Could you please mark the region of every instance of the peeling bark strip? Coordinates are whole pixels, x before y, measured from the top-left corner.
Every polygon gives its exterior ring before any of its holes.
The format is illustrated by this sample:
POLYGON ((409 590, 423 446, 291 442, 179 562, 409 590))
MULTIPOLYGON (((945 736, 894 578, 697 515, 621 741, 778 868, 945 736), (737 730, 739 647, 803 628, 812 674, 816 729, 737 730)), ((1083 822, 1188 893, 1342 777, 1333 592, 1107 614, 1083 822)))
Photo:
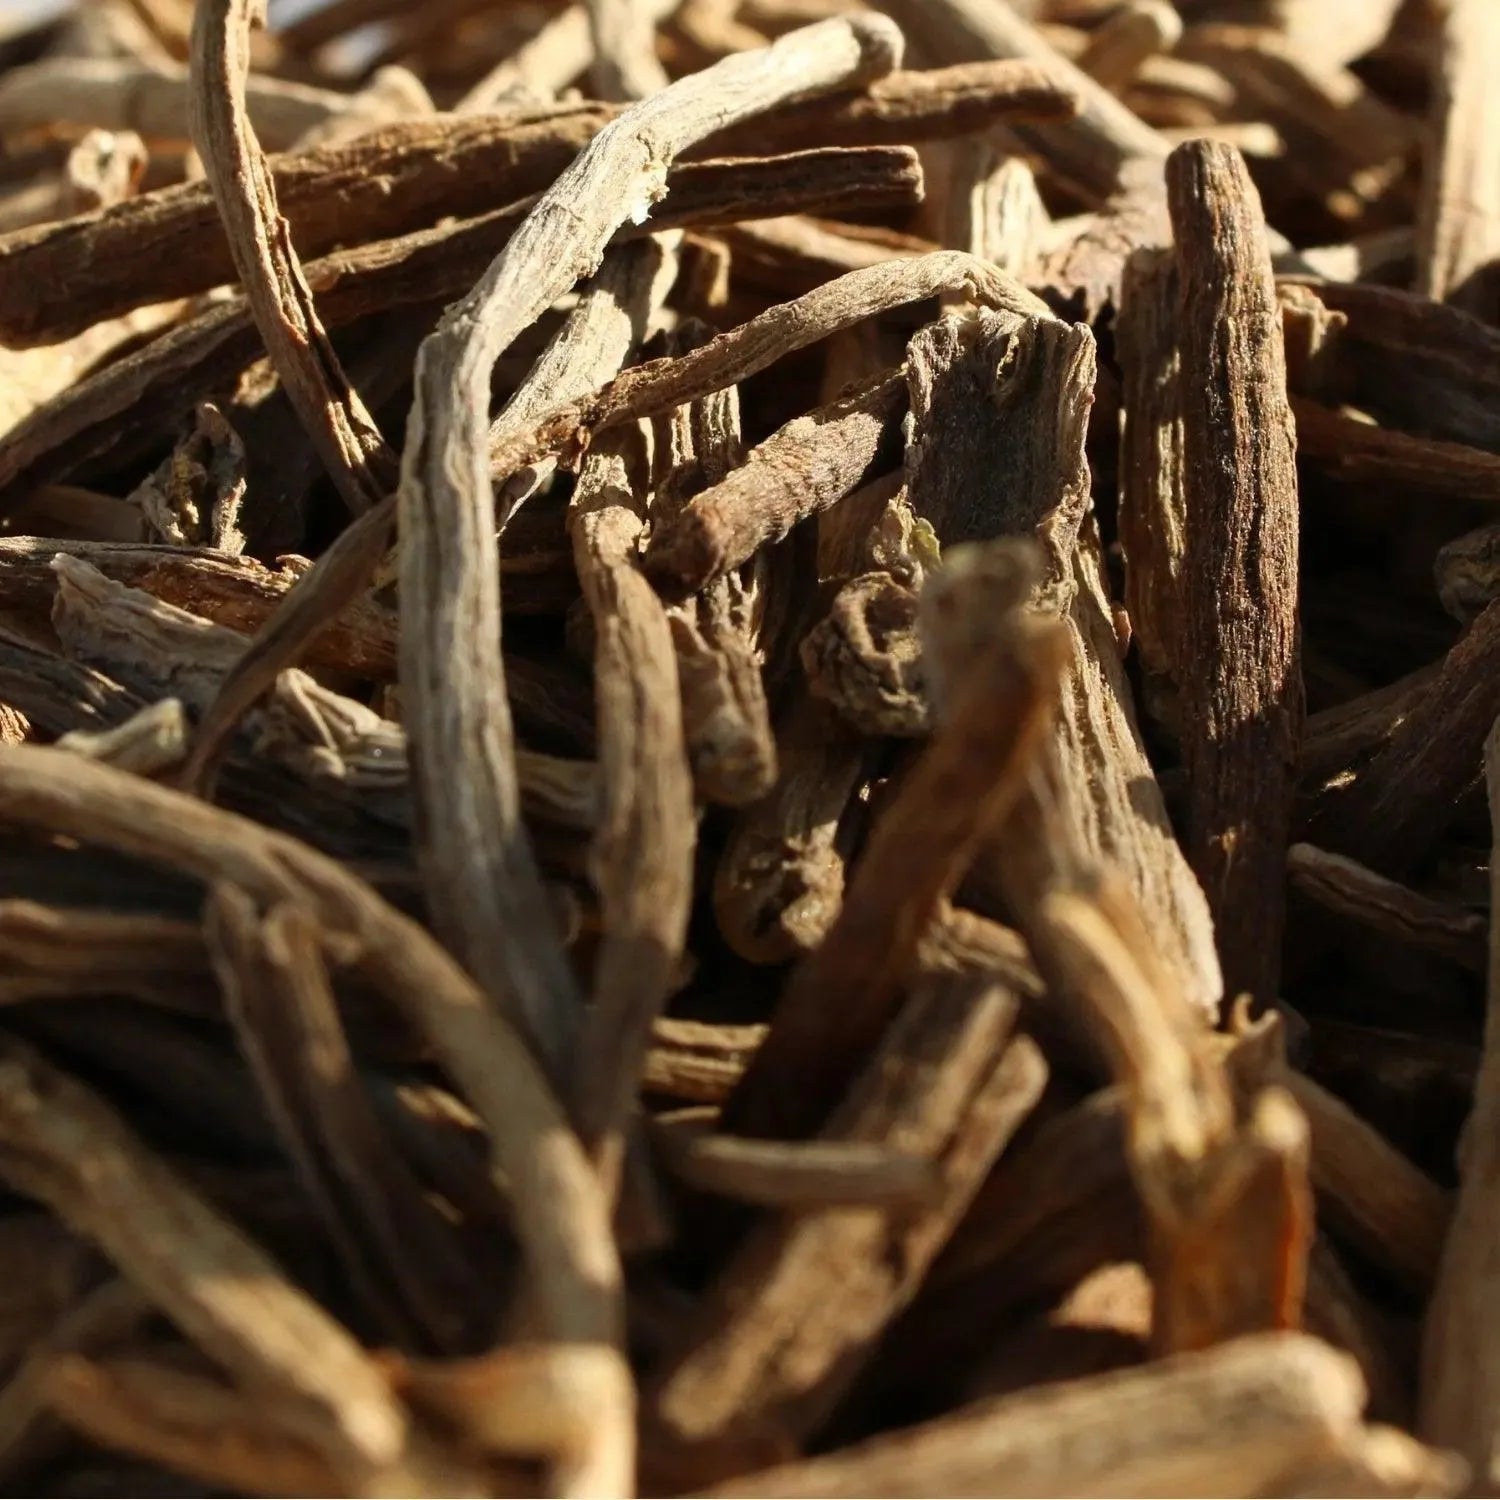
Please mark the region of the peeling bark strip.
POLYGON ((192 103, 193 135, 218 207, 235 265, 271 360, 312 442, 346 504, 356 516, 375 507, 393 490, 397 461, 356 392, 352 389, 324 330, 283 220, 278 213, 274 185, 246 113, 245 90, 250 68, 249 39, 252 26, 263 23, 265 0, 207 0, 196 8, 193 32, 192 103))
POLYGON ((1209 143, 1189 143, 1175 150, 1167 166, 1169 205, 1176 237, 1180 299, 1179 359, 1187 490, 1192 505, 1185 536, 1186 640, 1194 670, 1185 677, 1181 718, 1189 783, 1188 852, 1214 913, 1228 991, 1249 991, 1264 1004, 1277 996, 1285 889, 1284 865, 1304 711, 1300 661, 1298 497, 1293 422, 1288 404, 1282 328, 1258 195, 1237 151, 1209 143))
POLYGON ((489 395, 493 365, 518 334, 595 266, 620 224, 643 216, 661 192, 673 159, 712 132, 783 102, 890 72, 899 60, 900 37, 893 27, 856 19, 810 28, 761 53, 735 57, 633 106, 597 136, 534 209, 474 289, 450 311, 419 351, 401 484, 402 688, 410 718, 413 783, 421 818, 420 858, 431 903, 457 950, 492 995, 513 994, 547 1058, 558 1059, 577 1010, 576 990, 551 924, 519 811, 511 724, 505 702, 490 476, 489 395))
MULTIPOLYGON (((1061 612, 1072 645, 1052 741, 1074 804, 1073 857, 1102 861, 1119 869, 1161 925, 1158 938, 1164 960, 1195 1007, 1212 1015, 1223 990, 1204 898, 1176 843, 1136 726, 1103 577, 1098 540, 1091 518, 1085 441, 1095 376, 1094 344, 1086 329, 1049 319, 1017 320, 983 314, 934 324, 911 341, 908 378, 913 396, 906 478, 913 508, 933 524, 944 544, 970 538, 1026 535, 1042 545, 1046 571, 1039 602, 1061 612)), ((969 883, 977 899, 991 899, 1006 883, 1001 854, 982 854, 969 883)))

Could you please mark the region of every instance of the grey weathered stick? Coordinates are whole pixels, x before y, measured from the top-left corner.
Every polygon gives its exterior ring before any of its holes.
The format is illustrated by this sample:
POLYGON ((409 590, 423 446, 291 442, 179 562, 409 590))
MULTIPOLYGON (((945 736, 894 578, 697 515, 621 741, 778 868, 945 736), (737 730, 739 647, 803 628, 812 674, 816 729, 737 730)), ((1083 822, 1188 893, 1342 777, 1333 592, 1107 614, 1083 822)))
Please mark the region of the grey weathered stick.
POLYGON ((248 120, 245 103, 251 26, 264 21, 264 0, 207 0, 195 10, 193 33, 193 135, 224 224, 237 269, 271 360, 314 446, 349 509, 357 515, 375 507, 393 490, 397 460, 345 375, 319 318, 303 273, 278 211, 272 178, 248 120))
POLYGON ((1043 65, 1081 100, 1079 118, 1035 131, 1022 123, 1009 127, 1025 147, 1090 196, 1106 199, 1117 185, 1123 166, 1135 157, 1162 161, 1170 150, 1167 141, 1101 85, 1067 61, 1012 6, 993 0, 879 0, 880 8, 894 15, 941 61, 954 63, 996 59, 1026 59, 1043 65))
POLYGON ((593 618, 602 808, 591 861, 604 924, 591 1001, 573 1072, 573 1116, 609 1177, 617 1175, 625 1130, 655 1018, 665 1002, 684 949, 692 896, 696 827, 692 780, 684 741, 676 657, 665 609, 636 566, 635 549, 644 521, 632 503, 630 477, 622 445, 605 441, 586 460, 570 510, 569 522, 580 579, 593 618))
POLYGON ((576 447, 580 430, 599 431, 629 420, 662 415, 697 397, 747 379, 787 355, 877 315, 934 296, 954 294, 981 305, 1021 316, 1050 316, 1045 305, 1011 276, 959 252, 937 252, 906 261, 887 263, 848 273, 790 302, 776 305, 698 349, 668 360, 655 360, 635 367, 583 400, 560 406, 528 432, 495 446, 491 456, 496 473, 508 473, 541 457, 576 447))
POLYGON ((1428 152, 1419 215, 1417 290, 1440 301, 1446 299, 1492 323, 1500 311, 1500 187, 1500 95, 1493 85, 1500 68, 1500 12, 1483 0, 1452 0, 1442 14, 1428 152))
POLYGON ((603 99, 643 99, 667 85, 669 77, 656 56, 655 28, 664 11, 668 17, 681 0, 598 0, 587 0, 587 13, 594 55, 589 71, 597 96, 603 99))
POLYGON ((966 1496, 1110 1495, 1149 1497, 1171 1492, 1223 1497, 1266 1492, 1288 1469, 1327 1457, 1358 1436, 1365 1394, 1355 1361, 1313 1338, 1299 1335, 1245 1338, 1202 1353, 975 1404, 931 1423, 884 1435, 852 1449, 746 1476, 701 1492, 713 1496, 795 1496, 837 1500, 861 1496, 939 1493, 966 1496))
POLYGON ((1090 34, 1088 44, 1076 60, 1076 67, 1106 88, 1120 93, 1147 58, 1172 50, 1182 35, 1182 20, 1174 6, 1163 0, 1129 0, 1114 11, 1090 34))
POLYGON ((1227 986, 1269 1001, 1277 992, 1285 887, 1284 864, 1303 715, 1298 594, 1299 509, 1292 420, 1287 398, 1282 328, 1258 195, 1237 151, 1209 143, 1190 143, 1175 150, 1167 167, 1169 205, 1176 237, 1181 316, 1179 352, 1186 474, 1196 521, 1186 532, 1182 574, 1187 581, 1186 640, 1195 669, 1184 681, 1183 723, 1190 803, 1187 847, 1214 914, 1227 986))
POLYGON ((279 1130, 357 1291, 389 1319, 397 1335, 448 1353, 464 1351, 468 1310, 482 1303, 482 1290, 451 1225, 440 1216, 378 1125, 351 1056, 314 923, 287 903, 262 916, 249 895, 222 884, 211 893, 207 914, 207 936, 229 1015, 279 1130))
MULTIPOLYGON (((0 129, 15 133, 41 125, 54 128, 60 121, 101 128, 134 130, 145 138, 188 140, 190 133, 191 89, 187 70, 174 65, 148 67, 124 58, 52 58, 7 72, 0 88, 0 129)), ((255 131, 274 149, 286 150, 308 131, 348 109, 349 95, 266 76, 248 80, 247 101, 255 131)))
POLYGON ((646 569, 655 582, 674 598, 689 596, 749 559, 760 548, 785 536, 798 522, 838 502, 869 480, 883 461, 892 466, 897 458, 898 422, 906 403, 906 386, 900 372, 888 372, 856 392, 790 422, 751 452, 743 465, 693 500, 653 532, 646 557, 646 569))
MULTIPOLYGON (((1492 919, 1483 1054, 1473 1103, 1460 1148, 1460 1191, 1427 1314, 1422 1355, 1418 1431, 1425 1440, 1458 1450, 1471 1464, 1477 1485, 1487 1488, 1500 1481, 1500 1345, 1495 1336, 1500 1309, 1500 1278, 1492 1251, 1500 1202, 1500 1007, 1500 926, 1492 919)), ((1496 829, 1496 849, 1500 851, 1500 729, 1492 727, 1485 749, 1485 770, 1492 819, 1496 829)), ((1500 904, 1500 859, 1491 865, 1491 900, 1500 904)))
POLYGON ((413 780, 423 823, 421 860, 429 898, 456 949, 492 993, 511 993, 547 1057, 557 1057, 577 1003, 572 977, 553 933, 519 814, 510 719, 497 693, 504 681, 490 481, 489 396, 493 366, 514 338, 595 266, 621 223, 644 214, 661 191, 673 158, 714 131, 784 101, 890 72, 899 59, 900 36, 889 25, 857 20, 810 28, 761 53, 734 57, 631 108, 602 131, 542 199, 469 295, 454 306, 419 351, 400 489, 402 621, 401 677, 411 737, 413 780))

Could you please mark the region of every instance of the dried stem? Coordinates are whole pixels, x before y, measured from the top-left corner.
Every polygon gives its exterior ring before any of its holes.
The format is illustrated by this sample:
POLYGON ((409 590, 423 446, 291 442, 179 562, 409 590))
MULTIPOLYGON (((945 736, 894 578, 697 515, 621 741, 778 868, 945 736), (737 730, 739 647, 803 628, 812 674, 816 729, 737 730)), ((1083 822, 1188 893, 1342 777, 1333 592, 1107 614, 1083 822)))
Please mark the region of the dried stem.
POLYGON ((1284 901, 1284 865, 1303 715, 1298 590, 1298 491, 1281 324, 1258 196, 1238 152, 1210 144, 1187 144, 1173 153, 1166 174, 1177 245, 1181 316, 1180 379, 1187 486, 1199 520, 1185 530, 1183 576, 1187 580, 1186 641, 1195 668, 1183 683, 1182 723, 1190 802, 1187 848, 1214 915, 1227 986, 1269 1002, 1277 994, 1284 901))

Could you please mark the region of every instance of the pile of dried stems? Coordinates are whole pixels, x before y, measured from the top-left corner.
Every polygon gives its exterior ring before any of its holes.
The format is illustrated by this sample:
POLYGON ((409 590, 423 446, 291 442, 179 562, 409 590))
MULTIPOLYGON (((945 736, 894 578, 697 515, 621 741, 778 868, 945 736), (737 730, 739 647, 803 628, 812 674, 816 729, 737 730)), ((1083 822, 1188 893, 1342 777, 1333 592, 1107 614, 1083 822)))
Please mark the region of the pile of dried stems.
POLYGON ((1476 0, 334 0, 264 26, 258 0, 91 0, 0 40, 0 1466, 8 1493, 411 1495, 1453 1495, 1500 1484, 1500 1028, 1500 964, 1488 930, 1491 805, 1499 798, 1500 388, 1500 3, 1476 0))

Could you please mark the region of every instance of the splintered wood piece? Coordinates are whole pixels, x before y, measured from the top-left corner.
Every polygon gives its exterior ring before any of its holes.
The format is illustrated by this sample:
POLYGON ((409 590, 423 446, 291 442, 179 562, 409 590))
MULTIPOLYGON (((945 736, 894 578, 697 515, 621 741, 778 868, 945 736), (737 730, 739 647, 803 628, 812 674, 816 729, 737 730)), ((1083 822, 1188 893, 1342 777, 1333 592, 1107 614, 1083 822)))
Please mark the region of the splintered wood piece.
POLYGON ((481 1288, 458 1243, 383 1135, 356 1073, 330 984, 317 928, 291 905, 278 906, 262 918, 249 897, 230 885, 212 890, 207 911, 207 934, 231 1022, 275 1122, 356 1287, 390 1320, 396 1337, 450 1352, 460 1352, 483 1305, 481 1288))
POLYGON ((1284 865, 1304 711, 1298 594, 1298 495, 1293 424, 1287 398, 1282 328, 1258 196, 1239 154, 1223 146, 1192 142, 1175 150, 1167 165, 1169 204, 1176 236, 1180 300, 1179 361, 1187 492, 1194 505, 1184 539, 1186 647, 1194 668, 1184 679, 1181 721, 1189 786, 1187 851, 1210 902, 1229 993, 1247 990, 1266 1003, 1277 996, 1285 891, 1284 865))
POLYGON ((1287 869, 1291 887, 1326 909, 1395 941, 1443 957, 1475 973, 1485 974, 1487 957, 1487 924, 1484 917, 1450 903, 1435 899, 1381 876, 1356 862, 1308 844, 1295 844, 1288 850, 1287 869))
MULTIPOLYGON (((1500 928, 1492 922, 1483 1051, 1472 1107, 1459 1151, 1460 1188, 1427 1313, 1422 1353, 1417 1430, 1424 1440, 1457 1450, 1471 1465, 1477 1486, 1495 1485, 1500 1468, 1500 1368, 1493 1332, 1500 1288, 1492 1251, 1500 1166, 1496 1151, 1500 1104, 1500 928)), ((1492 819, 1500 849, 1500 728, 1492 728, 1485 746, 1485 775, 1492 819)), ((1500 860, 1491 860, 1491 900, 1500 903, 1500 860)))
POLYGON ((947 180, 941 201, 943 212, 942 239, 946 247, 962 250, 994 264, 1023 280, 1028 278, 1039 253, 1049 218, 1030 165, 1005 151, 1003 142, 991 135, 970 137, 953 143, 948 149, 947 180))
MULTIPOLYGON (((1071 647, 1052 745, 1074 794, 1073 857, 1106 860, 1122 870, 1158 921, 1161 953, 1186 994, 1206 1013, 1214 1013, 1223 990, 1202 892, 1173 835, 1136 725, 1089 506, 1090 474, 1085 448, 1095 375, 1095 347, 1088 330, 1049 319, 1014 320, 987 314, 933 324, 912 340, 908 356, 913 413, 907 456, 907 491, 916 513, 931 523, 944 544, 976 537, 1033 536, 1045 550, 1043 605, 1061 612, 1071 647)), ((985 901, 1008 878, 998 869, 1013 857, 989 850, 969 881, 985 901)), ((1036 847, 1024 856, 1033 862, 1066 853, 1036 847)))
POLYGON ((580 475, 568 518, 580 578, 593 620, 601 810, 591 854, 592 875, 602 904, 603 936, 595 970, 590 1008, 573 1065, 572 1111, 586 1145, 595 1150, 608 1173, 615 1173, 653 1022, 665 1003, 684 951, 692 897, 696 827, 692 778, 684 740, 676 656, 666 611, 635 563, 635 553, 644 521, 632 501, 632 485, 624 443, 607 441, 593 448, 580 475))
POLYGON ((524 1250, 540 1338, 589 1345, 601 1356, 590 1367, 596 1378, 570 1392, 589 1422, 583 1447, 558 1456, 558 1477, 571 1493, 619 1492, 630 1485, 633 1444, 630 1374, 616 1351, 620 1330, 619 1265, 597 1177, 519 1035, 495 1015, 471 980, 420 926, 395 911, 354 874, 296 841, 191 798, 60 751, 29 746, 0 748, 0 820, 105 846, 198 876, 240 885, 264 907, 290 902, 314 915, 329 932, 356 939, 362 973, 427 1036, 446 1070, 459 1083, 488 1130, 496 1179, 515 1205, 514 1225, 524 1250))
POLYGON ((349 1335, 283 1277, 269 1257, 184 1185, 102 1100, 13 1039, 3 1047, 6 1109, 0 1119, 0 1171, 12 1186, 43 1201, 104 1250, 178 1325, 273 1408, 287 1412, 348 1483, 363 1484, 401 1470, 407 1444, 407 1420, 378 1370, 349 1335))
MULTIPOLYGON (((827 1208, 769 1224, 752 1234, 708 1296, 691 1344, 664 1374, 648 1410, 676 1442, 691 1447, 728 1446, 740 1466, 806 1438, 830 1413, 889 1322, 914 1294, 990 1166, 1033 1107, 1046 1080, 1046 1066, 1036 1045, 1012 1032, 1017 1008, 1013 996, 984 980, 941 979, 916 986, 875 1055, 824 1133, 824 1140, 880 1144, 933 1160, 941 1186, 933 1203, 901 1210, 827 1208)), ((711 1453, 699 1457, 710 1473, 716 1465, 711 1453)))
POLYGON ((274 367, 313 444, 346 505, 356 515, 372 509, 393 490, 397 459, 345 374, 320 321, 300 263, 279 214, 273 181, 246 113, 246 81, 250 72, 249 39, 252 26, 265 18, 263 0, 208 0, 195 10, 193 33, 193 135, 220 213, 238 274, 274 367))
POLYGON ((700 1492, 705 1495, 843 1497, 944 1493, 960 1496, 1153 1496, 1171 1492, 1223 1497, 1266 1492, 1287 1472, 1335 1455, 1359 1439, 1365 1393, 1354 1361, 1309 1336, 1263 1335, 1142 1367, 976 1403, 945 1418, 878 1437, 856 1448, 745 1476, 700 1492))
POLYGON ((841 909, 820 945, 802 960, 777 1005, 771 1031, 726 1112, 726 1127, 747 1135, 794 1139, 820 1127, 876 1044, 898 1005, 922 938, 987 833, 1000 821, 1022 788, 1028 767, 1050 726, 1066 640, 1055 620, 1027 617, 1021 609, 1036 580, 1037 558, 1027 543, 1006 542, 948 556, 945 568, 928 583, 922 599, 921 628, 930 673, 943 672, 947 684, 935 734, 876 822, 850 880, 841 909))
POLYGON ((496 692, 504 682, 487 416, 493 367, 514 339, 580 278, 595 270, 609 240, 626 219, 640 219, 662 193, 672 160, 711 133, 783 102, 890 72, 899 60, 900 37, 893 27, 870 20, 813 27, 761 52, 735 56, 632 107, 599 134, 542 198, 471 292, 449 310, 418 352, 400 491, 402 627, 401 682, 408 715, 413 783, 423 821, 419 855, 429 896, 458 951, 491 993, 528 997, 520 1011, 548 1058, 557 1058, 577 1004, 575 985, 547 918, 533 857, 519 817, 511 720, 496 692))
POLYGON ((880 467, 895 464, 899 422, 906 406, 906 384, 899 371, 885 373, 861 389, 792 421, 750 452, 745 462, 653 530, 644 565, 652 579, 675 599, 690 596, 748 560, 762 547, 783 538, 799 522, 835 504, 865 484, 880 467))
POLYGON ((1416 289, 1434 299, 1446 300, 1493 323, 1500 315, 1500 274, 1495 263, 1500 257, 1500 98, 1492 85, 1500 64, 1500 14, 1483 0, 1452 0, 1441 12, 1441 34, 1437 49, 1429 146, 1419 210, 1416 289))
POLYGON ((1463 624, 1468 624, 1482 612, 1485 607, 1500 595, 1500 524, 1491 523, 1464 534, 1440 548, 1434 561, 1434 578, 1445 612, 1463 624))
POLYGON ((1078 118, 1036 130, 1022 123, 1008 126, 1027 153, 1045 162, 1059 177, 1090 199, 1104 199, 1113 191, 1126 164, 1139 157, 1161 162, 1170 150, 1167 141, 1137 116, 1109 90, 1067 61, 1017 10, 996 0, 880 0, 880 7, 895 16, 938 60, 957 63, 993 59, 1025 59, 1045 66, 1082 104, 1078 118))

